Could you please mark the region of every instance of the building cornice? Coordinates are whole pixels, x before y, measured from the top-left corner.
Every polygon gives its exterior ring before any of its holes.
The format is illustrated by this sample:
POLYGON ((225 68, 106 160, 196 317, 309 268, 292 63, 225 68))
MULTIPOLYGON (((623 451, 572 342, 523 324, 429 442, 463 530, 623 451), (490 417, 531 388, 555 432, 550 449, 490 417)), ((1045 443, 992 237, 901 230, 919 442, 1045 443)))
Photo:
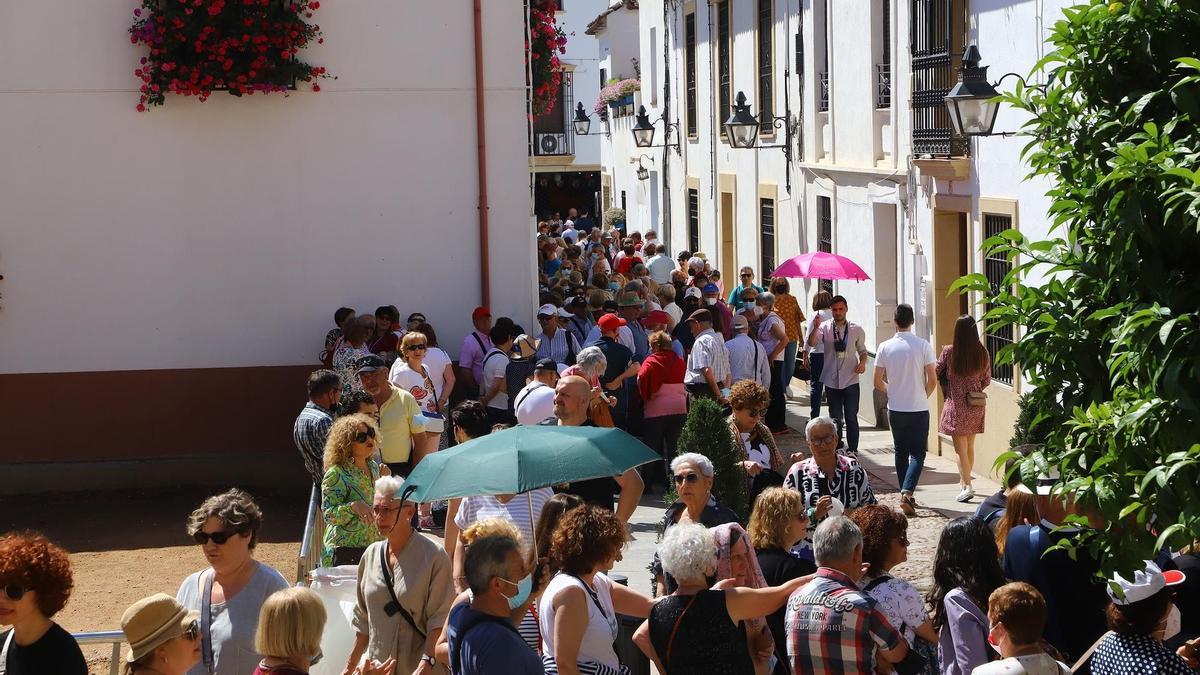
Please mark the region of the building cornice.
POLYGON ((594 36, 606 30, 607 26, 607 16, 622 9, 638 10, 638 0, 622 0, 617 4, 613 5, 599 15, 588 24, 585 30, 585 34, 594 36))

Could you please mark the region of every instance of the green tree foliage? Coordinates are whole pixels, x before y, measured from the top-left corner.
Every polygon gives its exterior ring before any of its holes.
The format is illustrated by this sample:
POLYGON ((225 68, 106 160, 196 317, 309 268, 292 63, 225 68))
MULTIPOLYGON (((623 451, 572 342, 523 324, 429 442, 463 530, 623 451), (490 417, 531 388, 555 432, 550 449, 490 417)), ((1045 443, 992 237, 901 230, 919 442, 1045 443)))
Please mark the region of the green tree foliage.
POLYGON ((1200 372, 1200 332, 1197 325, 1200 302, 1200 40, 1200 0, 1134 0, 1129 3, 1092 1, 1069 8, 1048 39, 1054 50, 1034 68, 1044 74, 1045 87, 1019 87, 1001 100, 1032 115, 1024 130, 1032 139, 1023 152, 1035 176, 1050 180, 1052 239, 1030 242, 1013 230, 983 242, 983 248, 1009 254, 1016 264, 1003 289, 990 288, 981 275, 968 275, 957 286, 983 293, 994 307, 984 316, 993 325, 1018 325, 1024 337, 999 355, 1017 364, 1032 386, 1028 402, 1045 444, 1020 466, 1027 484, 1048 464, 1061 470, 1056 492, 1071 496, 1104 521, 1098 529, 1085 528, 1072 545, 1090 550, 1107 572, 1136 568, 1162 545, 1177 547, 1200 538, 1200 372))
MULTIPOLYGON (((708 399, 696 399, 691 402, 688 414, 677 445, 678 454, 693 452, 706 456, 714 464, 714 478, 713 493, 717 500, 734 511, 742 522, 747 522, 750 509, 748 494, 747 475, 740 465, 741 453, 735 444, 726 418, 722 413, 720 404, 708 399)), ((672 489, 665 495, 668 505, 678 498, 672 489)))

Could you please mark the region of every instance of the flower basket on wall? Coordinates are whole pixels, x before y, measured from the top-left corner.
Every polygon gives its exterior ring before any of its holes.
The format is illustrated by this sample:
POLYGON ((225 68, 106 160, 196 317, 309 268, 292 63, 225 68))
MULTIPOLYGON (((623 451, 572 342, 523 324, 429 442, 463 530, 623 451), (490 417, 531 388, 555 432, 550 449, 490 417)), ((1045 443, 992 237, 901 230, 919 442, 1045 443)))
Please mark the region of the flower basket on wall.
POLYGON ((640 80, 633 78, 612 80, 601 90, 593 109, 599 115, 607 106, 616 110, 627 106, 631 107, 634 102, 634 94, 640 91, 640 80))
POLYGON ((299 51, 313 42, 323 43, 319 26, 308 22, 320 5, 319 0, 145 0, 134 12, 134 22, 129 30, 131 43, 143 45, 149 50, 134 73, 142 82, 137 110, 165 103, 167 93, 198 97, 203 102, 215 91, 224 90, 235 96, 288 91, 299 81, 314 82, 313 91, 321 90, 315 80, 328 77, 325 67, 315 66, 299 59, 299 51))

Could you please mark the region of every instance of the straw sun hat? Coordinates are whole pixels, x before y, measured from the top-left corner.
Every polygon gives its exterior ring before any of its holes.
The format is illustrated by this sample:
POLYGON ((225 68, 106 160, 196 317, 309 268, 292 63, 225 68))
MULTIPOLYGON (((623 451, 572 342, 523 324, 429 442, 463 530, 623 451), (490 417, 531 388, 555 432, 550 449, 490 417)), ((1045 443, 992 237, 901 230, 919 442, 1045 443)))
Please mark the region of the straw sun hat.
POLYGON ((172 597, 163 593, 159 593, 139 600, 126 610, 122 618, 122 628, 130 647, 126 660, 132 662, 140 659, 169 640, 185 634, 191 624, 198 619, 198 613, 186 609, 172 597))

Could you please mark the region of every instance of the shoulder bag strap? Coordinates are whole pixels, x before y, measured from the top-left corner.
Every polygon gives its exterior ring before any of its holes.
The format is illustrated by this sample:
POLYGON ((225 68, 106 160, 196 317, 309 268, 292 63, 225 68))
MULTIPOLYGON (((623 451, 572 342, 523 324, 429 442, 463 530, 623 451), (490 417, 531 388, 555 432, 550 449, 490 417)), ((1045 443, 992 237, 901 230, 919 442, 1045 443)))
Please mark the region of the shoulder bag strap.
POLYGON ((599 601, 598 597, 598 593, 589 586, 577 575, 566 573, 570 576, 574 578, 582 584, 585 591, 602 615, 607 619, 608 615, 599 601))
POLYGON ((0 651, 0 675, 7 673, 7 663, 8 653, 15 634, 15 627, 9 630, 9 632, 0 651))
POLYGON ((424 384, 426 384, 434 396, 433 406, 433 410, 440 413, 440 398, 426 366, 423 362, 421 365, 424 384))
POLYGON ((420 636, 424 640, 428 636, 416 623, 413 617, 403 606, 399 601, 394 590, 392 577, 388 568, 388 546, 384 544, 381 557, 381 567, 388 593, 398 612, 402 617, 420 636))
POLYGON ((665 665, 667 670, 670 671, 671 658, 673 643, 682 620, 684 616, 698 597, 698 593, 691 598, 691 599, 680 614, 676 620, 669 636, 666 651, 666 660, 665 665))
POLYGON ((871 580, 863 589, 863 592, 868 592, 893 578, 889 574, 884 574, 871 580))
POLYGON ((201 575, 201 580, 203 584, 203 589, 201 603, 202 659, 209 675, 213 675, 215 671, 215 660, 212 642, 212 634, 211 627, 212 623, 211 606, 211 601, 213 581, 213 573, 209 571, 201 575))
POLYGON ((471 335, 477 343, 482 353, 486 354, 487 349, 476 331, 472 331, 471 335))
POLYGON ((1103 635, 1092 644, 1071 668, 1071 673, 1080 672, 1089 661, 1101 642, 1113 632, 1111 631, 1106 631, 1103 635))

